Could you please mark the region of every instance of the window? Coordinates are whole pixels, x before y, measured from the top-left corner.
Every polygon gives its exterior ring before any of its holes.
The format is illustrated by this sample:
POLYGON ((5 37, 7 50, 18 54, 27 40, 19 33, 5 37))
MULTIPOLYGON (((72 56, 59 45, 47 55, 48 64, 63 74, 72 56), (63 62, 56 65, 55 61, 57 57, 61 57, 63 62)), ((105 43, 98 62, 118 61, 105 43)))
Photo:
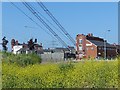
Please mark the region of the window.
POLYGON ((79 47, 79 50, 82 50, 82 47, 79 47))
POLYGON ((85 48, 88 50, 90 48, 85 48))
POLYGON ((104 47, 100 48, 103 50, 104 50, 104 47))
POLYGON ((79 47, 82 47, 81 43, 80 45, 79 43, 79 47))
POLYGON ((91 46, 91 50, 94 50, 93 46, 92 48, 91 46))
POLYGON ((98 49, 101 50, 103 48, 99 47, 98 49))
POLYGON ((80 38, 79 43, 82 44, 82 39, 81 40, 80 38))

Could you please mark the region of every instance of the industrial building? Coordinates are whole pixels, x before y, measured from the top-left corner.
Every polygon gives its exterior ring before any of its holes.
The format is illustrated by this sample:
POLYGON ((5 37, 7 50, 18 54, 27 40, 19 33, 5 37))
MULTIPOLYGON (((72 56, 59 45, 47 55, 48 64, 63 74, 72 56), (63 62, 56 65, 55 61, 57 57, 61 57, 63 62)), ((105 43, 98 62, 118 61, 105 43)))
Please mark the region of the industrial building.
POLYGON ((76 36, 76 50, 77 58, 113 58, 117 56, 118 52, 117 53, 118 49, 119 48, 116 48, 116 45, 112 44, 110 44, 105 40, 101 38, 93 36, 93 34, 91 33, 87 34, 89 35, 79 34, 76 36))

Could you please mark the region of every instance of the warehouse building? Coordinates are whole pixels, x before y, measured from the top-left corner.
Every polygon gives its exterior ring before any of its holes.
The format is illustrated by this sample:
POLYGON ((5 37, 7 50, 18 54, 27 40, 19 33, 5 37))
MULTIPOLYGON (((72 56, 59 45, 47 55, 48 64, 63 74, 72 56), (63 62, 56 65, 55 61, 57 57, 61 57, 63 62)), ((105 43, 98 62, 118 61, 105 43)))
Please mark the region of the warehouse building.
POLYGON ((77 58, 112 58, 116 57, 117 53, 116 45, 114 45, 107 43, 107 41, 101 38, 93 36, 93 34, 91 33, 87 34, 89 35, 79 34, 76 36, 76 50, 77 58))

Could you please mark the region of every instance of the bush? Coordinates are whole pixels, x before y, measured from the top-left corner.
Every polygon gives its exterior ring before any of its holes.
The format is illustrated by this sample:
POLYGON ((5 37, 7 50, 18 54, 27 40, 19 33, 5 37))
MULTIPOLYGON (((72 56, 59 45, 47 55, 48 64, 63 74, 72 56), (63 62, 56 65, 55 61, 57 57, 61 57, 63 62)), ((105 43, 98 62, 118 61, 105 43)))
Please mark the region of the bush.
POLYGON ((31 54, 15 54, 17 55, 10 53, 3 53, 2 57, 3 55, 2 62, 3 63, 7 63, 12 64, 10 63, 15 63, 21 66, 26 66, 32 64, 32 65, 37 63, 41 63, 41 60, 40 56, 37 55, 33 53, 31 54))
POLYGON ((61 63, 59 66, 60 70, 62 71, 66 71, 74 68, 74 65, 70 62, 66 63, 61 63))

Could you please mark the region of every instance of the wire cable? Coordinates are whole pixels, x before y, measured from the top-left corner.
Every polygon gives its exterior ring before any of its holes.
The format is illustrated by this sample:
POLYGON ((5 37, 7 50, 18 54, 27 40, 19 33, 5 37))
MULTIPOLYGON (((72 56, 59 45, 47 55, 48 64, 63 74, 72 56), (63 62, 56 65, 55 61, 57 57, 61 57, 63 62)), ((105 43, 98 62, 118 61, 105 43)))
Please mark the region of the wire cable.
MULTIPOLYGON (((76 45, 75 41, 65 29, 58 21, 53 15, 45 6, 42 2, 37 2, 38 4, 48 15, 56 24, 63 32, 75 46, 75 43, 76 45)), ((37 1, 38 0, 36 0, 36 1, 37 1)), ((41 0, 39 0, 39 1, 40 1, 41 0)))
POLYGON ((49 35, 54 38, 53 35, 52 35, 48 32, 47 31, 47 30, 42 27, 29 16, 21 9, 19 7, 9 0, 11 4, 12 5, 16 8, 22 13, 29 19, 39 27, 49 35))
POLYGON ((45 17, 35 8, 30 4, 33 9, 40 15, 41 15, 41 17, 45 19, 53 28, 54 26, 54 30, 55 29, 60 33, 67 39, 69 39, 64 35, 65 34, 60 31, 62 30, 60 30, 56 27, 45 17))
POLYGON ((44 25, 53 35, 57 38, 59 42, 69 50, 69 49, 66 43, 56 34, 46 22, 39 16, 37 12, 36 13, 32 7, 31 9, 31 7, 28 3, 24 2, 22 2, 31 13, 44 25))

